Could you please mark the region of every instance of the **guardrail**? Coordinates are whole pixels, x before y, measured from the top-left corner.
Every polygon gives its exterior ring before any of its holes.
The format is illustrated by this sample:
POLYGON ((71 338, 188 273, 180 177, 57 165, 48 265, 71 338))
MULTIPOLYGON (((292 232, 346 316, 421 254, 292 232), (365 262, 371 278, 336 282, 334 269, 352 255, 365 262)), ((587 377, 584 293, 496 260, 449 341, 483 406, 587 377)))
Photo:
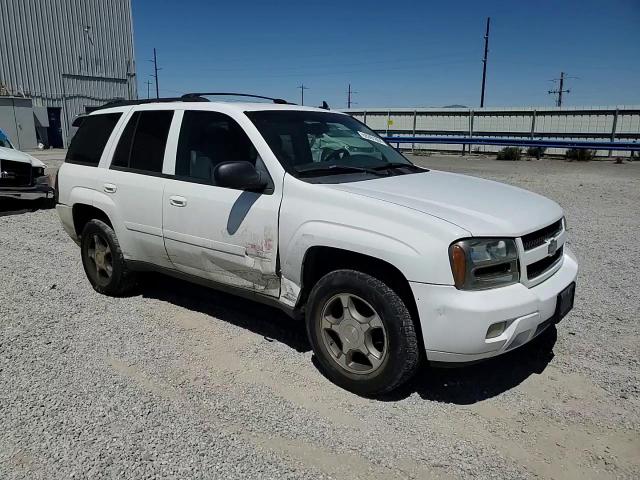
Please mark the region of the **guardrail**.
POLYGON ((415 144, 446 144, 479 145, 511 146, 580 149, 604 150, 617 151, 640 151, 640 143, 631 142, 591 141, 545 140, 517 139, 511 138, 475 137, 433 136, 413 137, 415 136, 382 136, 388 143, 400 145, 408 143, 415 144))

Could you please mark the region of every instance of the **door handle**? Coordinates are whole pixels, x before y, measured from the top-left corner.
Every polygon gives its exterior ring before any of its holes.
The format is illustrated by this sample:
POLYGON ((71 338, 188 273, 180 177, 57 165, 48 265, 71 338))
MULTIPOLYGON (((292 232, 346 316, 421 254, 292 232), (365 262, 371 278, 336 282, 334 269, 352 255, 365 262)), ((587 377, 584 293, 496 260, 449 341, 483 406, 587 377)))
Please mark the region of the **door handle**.
POLYGON ((185 207, 187 204, 187 199, 181 196, 171 196, 170 195, 169 200, 170 205, 177 207, 185 207))
POLYGON ((104 192, 109 193, 115 193, 117 189, 117 186, 113 184, 107 183, 108 184, 104 184, 103 188, 104 192))

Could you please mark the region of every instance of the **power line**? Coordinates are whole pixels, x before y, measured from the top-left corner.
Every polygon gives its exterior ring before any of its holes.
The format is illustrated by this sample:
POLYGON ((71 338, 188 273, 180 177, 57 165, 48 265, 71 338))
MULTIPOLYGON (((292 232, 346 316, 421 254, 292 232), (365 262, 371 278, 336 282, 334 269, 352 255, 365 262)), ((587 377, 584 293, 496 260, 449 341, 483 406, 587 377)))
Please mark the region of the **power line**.
POLYGON ((489 36, 490 28, 490 17, 487 17, 486 28, 486 32, 484 38, 485 40, 484 47, 483 68, 482 82, 481 93, 480 107, 484 107, 485 88, 486 78, 487 61, 488 55, 489 36))
POLYGON ((561 72, 560 78, 549 80, 553 82, 559 82, 559 85, 557 89, 547 91, 550 94, 557 95, 556 106, 561 108, 562 104, 562 99, 563 93, 570 93, 570 89, 564 89, 564 80, 570 78, 579 78, 577 77, 571 77, 565 76, 565 72, 561 72))
MULTIPOLYGON (((452 53, 421 56, 418 60, 414 57, 396 57, 382 60, 378 59, 365 61, 355 61, 337 62, 329 58, 326 63, 322 63, 314 62, 310 65, 292 69, 287 71, 292 73, 308 71, 308 68, 321 69, 336 69, 336 67, 381 66, 393 66, 399 63, 414 65, 424 63, 424 60, 440 60, 444 59, 449 60, 453 59, 467 62, 472 61, 471 53, 467 51, 457 51, 452 53)), ((209 71, 213 71, 217 74, 223 72, 248 72, 255 74, 256 67, 255 64, 247 64, 242 66, 238 66, 231 68, 220 68, 217 66, 210 66, 204 65, 198 70, 204 72, 209 71)), ((305 55, 305 59, 309 58, 305 55)))
POLYGON ((351 108, 352 104, 353 104, 357 103, 352 101, 352 97, 355 93, 359 93, 351 89, 351 85, 349 82, 348 86, 347 99, 347 108, 351 108))
POLYGON ((303 84, 301 84, 301 85, 297 87, 301 92, 301 105, 304 105, 304 90, 310 89, 303 84))
POLYGON ((156 98, 160 98, 159 95, 159 90, 158 71, 162 69, 158 67, 157 62, 156 48, 154 46, 153 53, 153 60, 148 60, 151 61, 154 65, 154 74, 149 75, 155 78, 156 94, 156 98))
POLYGON ((150 97, 150 86, 152 83, 151 81, 147 80, 144 82, 147 86, 147 99, 151 98, 150 97))

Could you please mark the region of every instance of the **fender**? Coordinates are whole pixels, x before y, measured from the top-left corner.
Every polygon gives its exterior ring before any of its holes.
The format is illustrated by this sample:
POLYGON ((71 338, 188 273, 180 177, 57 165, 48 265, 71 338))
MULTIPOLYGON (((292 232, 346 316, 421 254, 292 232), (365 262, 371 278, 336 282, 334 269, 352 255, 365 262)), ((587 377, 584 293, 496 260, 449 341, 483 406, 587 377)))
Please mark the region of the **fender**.
POLYGON ((323 246, 336 248, 378 258, 396 267, 409 280, 414 276, 412 270, 424 262, 423 254, 410 245, 399 239, 374 231, 343 224, 325 221, 308 221, 300 226, 287 244, 286 252, 282 256, 282 276, 281 301, 289 305, 296 305, 301 289, 303 265, 306 254, 311 247, 323 246))

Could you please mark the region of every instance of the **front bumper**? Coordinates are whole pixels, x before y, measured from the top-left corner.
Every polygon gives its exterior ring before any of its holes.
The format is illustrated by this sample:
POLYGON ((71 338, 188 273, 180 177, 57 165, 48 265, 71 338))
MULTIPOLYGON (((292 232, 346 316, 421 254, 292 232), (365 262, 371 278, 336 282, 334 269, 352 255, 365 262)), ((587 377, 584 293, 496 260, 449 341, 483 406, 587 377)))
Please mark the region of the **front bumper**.
POLYGON ((29 200, 44 199, 54 199, 54 190, 49 184, 35 184, 37 185, 22 187, 0 187, 0 197, 29 200))
POLYGON ((553 318, 558 294, 576 280, 578 268, 576 259, 569 247, 565 245, 562 266, 551 277, 530 289, 520 283, 495 289, 479 291, 461 291, 452 286, 427 284, 414 282, 410 283, 418 309, 427 359, 436 362, 471 362, 499 355, 527 343, 542 330, 537 327, 553 318), (493 324, 505 320, 508 326, 502 334, 494 338, 486 338, 488 328, 493 324))

